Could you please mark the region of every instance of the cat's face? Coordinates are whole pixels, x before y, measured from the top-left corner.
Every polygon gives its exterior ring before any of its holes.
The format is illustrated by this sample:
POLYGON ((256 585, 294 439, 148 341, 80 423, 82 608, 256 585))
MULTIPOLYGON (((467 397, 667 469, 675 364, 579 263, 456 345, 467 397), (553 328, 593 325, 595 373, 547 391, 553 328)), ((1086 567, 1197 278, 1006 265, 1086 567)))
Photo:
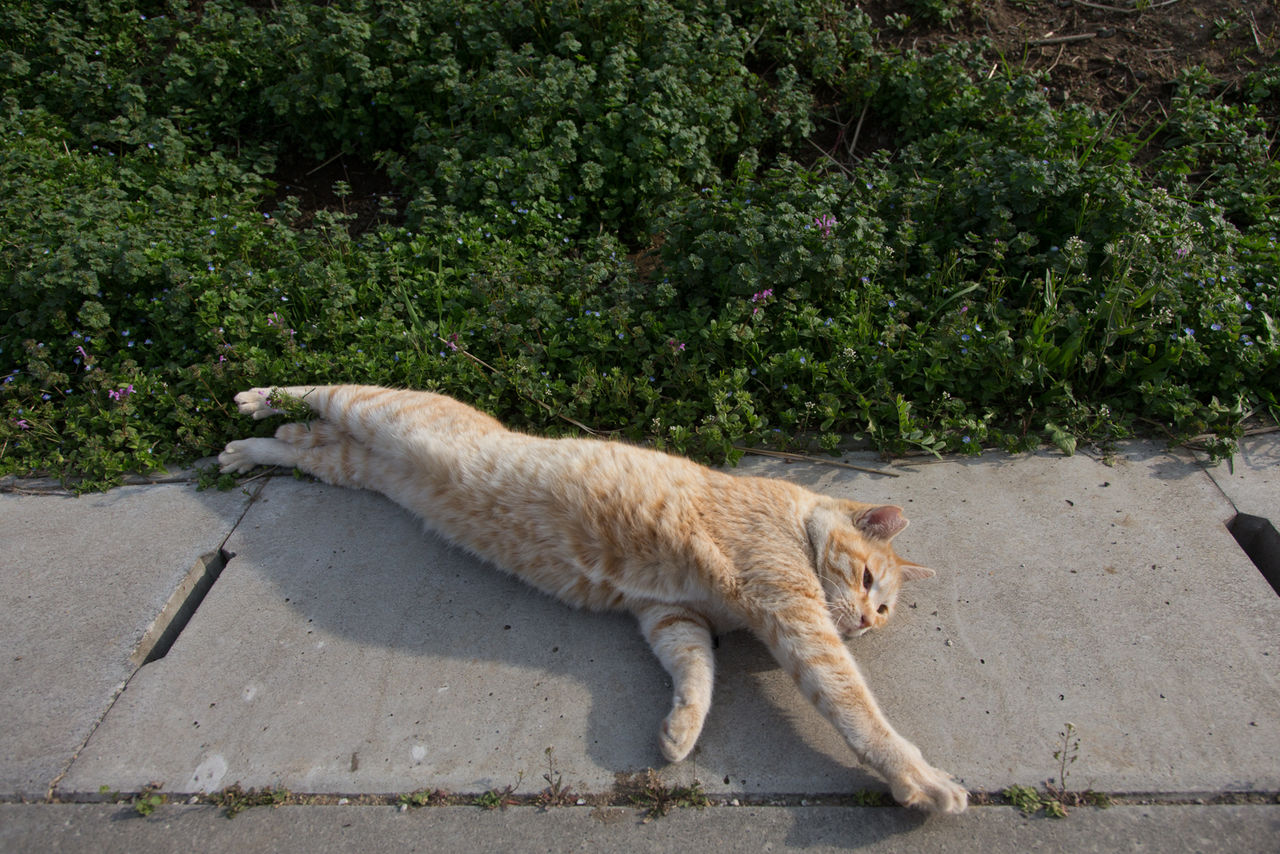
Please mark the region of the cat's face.
POLYGON ((892 614, 902 582, 932 576, 934 571, 905 560, 897 555, 889 541, 908 524, 897 507, 885 505, 855 516, 825 530, 824 541, 816 551, 817 570, 825 592, 830 613, 842 637, 849 638, 884 625, 892 614))

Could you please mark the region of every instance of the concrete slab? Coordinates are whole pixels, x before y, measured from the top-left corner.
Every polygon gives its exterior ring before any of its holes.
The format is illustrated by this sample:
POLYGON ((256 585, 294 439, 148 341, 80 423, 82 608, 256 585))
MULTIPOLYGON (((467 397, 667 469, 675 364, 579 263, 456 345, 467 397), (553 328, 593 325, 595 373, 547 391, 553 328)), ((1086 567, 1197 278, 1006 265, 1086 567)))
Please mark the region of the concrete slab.
POLYGON ((0 619, 9 648, 0 663, 0 796, 42 797, 67 766, 135 668, 129 659, 142 637, 199 555, 216 551, 250 501, 241 493, 196 492, 191 485, 172 485, 121 488, 105 494, 81 497, 0 494, 0 619))
POLYGON ((1207 467, 1207 472, 1239 512, 1261 517, 1267 519, 1280 529, 1280 432, 1242 438, 1239 444, 1239 452, 1230 460, 1207 467))
MULTIPOLYGON (((1056 777, 1058 733, 1072 721, 1081 743, 1068 783, 1074 789, 1192 793, 1229 789, 1280 790, 1280 600, 1222 527, 1232 509, 1196 462, 1135 442, 1110 465, 1082 455, 963 459, 907 468, 895 479, 813 465, 751 460, 739 471, 788 477, 830 493, 903 504, 915 525, 898 540, 904 554, 939 569, 939 577, 908 588, 891 627, 853 642, 854 650, 890 719, 934 761, 980 790, 1056 777)), ((667 679, 625 616, 576 613, 422 534, 415 520, 378 496, 276 479, 226 546, 237 554, 167 658, 141 669, 62 782, 66 794, 135 789, 154 780, 172 792, 210 791, 235 782, 313 792, 384 793, 438 787, 468 793, 540 778, 551 747, 565 782, 586 793, 608 790, 616 774, 661 764, 654 734, 669 704, 667 679)), ((699 779, 711 793, 824 793, 883 787, 855 764, 844 745, 750 637, 737 633, 721 641, 715 703, 697 752, 664 774, 671 780, 699 779)))
POLYGON ((210 791, 235 782, 321 792, 394 792, 431 786, 471 792, 516 783, 522 772, 537 780, 552 746, 577 786, 597 790, 612 786, 615 773, 660 762, 655 734, 669 704, 665 676, 628 616, 577 613, 424 533, 418 521, 378 495, 277 478, 269 484, 226 547, 235 555, 167 658, 143 668, 63 783, 66 791, 95 792, 103 783, 122 790, 157 780, 176 791, 210 791))
POLYGON ((802 850, 818 854, 855 849, 873 854, 955 853, 1022 854, 1029 851, 1114 852, 1273 852, 1280 833, 1280 806, 1120 806, 1108 810, 1078 809, 1062 820, 1025 817, 1011 807, 975 808, 960 816, 928 820, 908 810, 828 807, 724 807, 678 811, 644 824, 636 810, 613 808, 555 808, 544 812, 530 806, 485 812, 474 807, 428 808, 401 813, 389 806, 340 806, 256 808, 229 820, 208 806, 166 806, 145 820, 123 805, 0 805, 0 849, 11 851, 58 851, 67 854, 160 854, 164 852, 347 852, 387 851, 550 852, 589 851, 604 854, 802 850))

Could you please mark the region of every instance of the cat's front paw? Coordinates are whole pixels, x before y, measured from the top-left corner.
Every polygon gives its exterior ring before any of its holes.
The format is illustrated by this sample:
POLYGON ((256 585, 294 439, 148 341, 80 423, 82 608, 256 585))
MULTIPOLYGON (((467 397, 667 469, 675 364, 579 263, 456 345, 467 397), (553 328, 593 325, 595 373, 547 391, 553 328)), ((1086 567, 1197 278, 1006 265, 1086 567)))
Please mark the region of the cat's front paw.
POLYGON ((271 388, 253 388, 235 395, 234 400, 240 413, 253 416, 257 420, 281 413, 281 411, 273 407, 270 402, 271 388))
POLYGON ((674 708, 663 722, 660 732, 660 748, 665 758, 670 762, 678 762, 687 757, 692 750, 700 734, 705 717, 705 711, 693 705, 679 705, 674 708))
POLYGON ((900 804, 934 813, 959 813, 964 811, 968 804, 968 794, 966 789, 945 772, 930 765, 921 759, 912 762, 905 774, 891 782, 892 795, 900 804))

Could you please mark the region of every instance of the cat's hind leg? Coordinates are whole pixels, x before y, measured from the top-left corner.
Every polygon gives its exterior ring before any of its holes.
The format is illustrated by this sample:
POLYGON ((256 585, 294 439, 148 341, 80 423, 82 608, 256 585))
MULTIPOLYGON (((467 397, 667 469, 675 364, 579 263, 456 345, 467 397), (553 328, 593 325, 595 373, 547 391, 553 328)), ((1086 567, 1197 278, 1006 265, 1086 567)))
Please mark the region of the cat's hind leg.
POLYGON ((219 457, 222 472, 243 473, 257 465, 276 465, 296 468, 327 482, 343 486, 364 487, 366 476, 377 461, 371 459, 370 452, 337 426, 322 420, 316 420, 305 423, 288 423, 278 428, 274 438, 252 438, 230 442, 219 457))
MULTIPOLYGON (((296 467, 306 470, 311 468, 309 458, 324 454, 326 448, 342 443, 347 438, 333 425, 318 420, 307 423, 292 423, 283 425, 277 429, 274 438, 257 437, 229 442, 219 457, 220 468, 223 473, 243 473, 258 465, 296 467)), ((265 390, 255 389, 237 396, 237 403, 243 395, 254 403, 259 399, 256 392, 265 390)), ((246 410, 242 404, 242 411, 262 412, 267 410, 246 410)), ((266 406, 266 395, 260 398, 266 406)))
POLYGON ((297 465, 298 459, 298 448, 288 443, 275 438, 256 437, 229 442, 218 457, 221 472, 235 474, 244 473, 259 465, 276 465, 290 467, 297 465))
POLYGON ((317 387, 311 386, 296 386, 275 388, 265 387, 253 388, 236 394, 234 400, 240 413, 250 415, 255 419, 259 420, 276 415, 284 414, 285 410, 273 406, 271 400, 273 395, 291 398, 306 402, 308 397, 314 393, 317 387))
POLYGON ((660 730, 660 746, 665 759, 677 763, 690 753, 701 732, 710 706, 714 675, 714 659, 710 626, 703 616, 684 607, 657 603, 648 603, 634 608, 642 633, 673 680, 673 705, 660 730))

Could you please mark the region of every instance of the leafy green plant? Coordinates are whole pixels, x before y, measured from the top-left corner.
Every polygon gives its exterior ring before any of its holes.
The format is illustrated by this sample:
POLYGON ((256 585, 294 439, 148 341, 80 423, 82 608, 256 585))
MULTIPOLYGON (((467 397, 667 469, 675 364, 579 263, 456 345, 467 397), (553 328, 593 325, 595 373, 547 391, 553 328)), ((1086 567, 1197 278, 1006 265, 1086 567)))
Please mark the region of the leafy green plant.
POLYGON ((1003 794, 1007 801, 1025 814, 1030 815, 1043 809, 1047 817, 1064 819, 1068 814, 1068 807, 1086 805, 1104 809, 1111 805, 1111 799, 1108 795, 1090 790, 1079 792, 1071 791, 1066 784, 1070 767, 1078 759, 1081 740, 1078 732, 1071 722, 1067 722, 1063 730, 1058 733, 1059 743, 1052 755, 1058 763, 1058 776, 1056 782, 1051 779, 1046 785, 1046 792, 1042 793, 1033 787, 1014 785, 1004 789, 1003 794))
POLYGON ((133 798, 131 802, 134 811, 138 816, 148 817, 154 813, 156 809, 168 802, 168 796, 158 791, 159 784, 151 784, 144 787, 140 793, 133 798))
POLYGON ((210 795, 208 800, 224 809, 224 813, 227 818, 232 818, 249 808, 261 806, 278 807, 288 802, 292 796, 288 790, 281 787, 257 789, 253 788, 246 790, 236 783, 210 795))
POLYGON ((853 804, 862 807, 891 807, 896 803, 888 792, 870 789, 862 789, 852 793, 851 798, 853 804))
POLYGON ((648 768, 645 773, 634 775, 627 783, 628 795, 632 803, 644 811, 644 821, 660 818, 679 808, 704 808, 709 802, 698 781, 686 786, 669 786, 662 781, 657 772, 648 768))
POLYGON ((518 802, 514 795, 523 779, 523 771, 520 771, 516 782, 501 788, 493 788, 478 795, 473 799, 472 804, 485 810, 503 809, 518 802))
MULTIPOLYGON (((78 490, 107 488, 126 474, 204 457, 255 426, 236 416, 230 397, 251 386, 353 381, 432 389, 457 396, 525 429, 616 436, 723 463, 752 446, 836 448, 853 439, 893 454, 1024 450, 1048 440, 1064 450, 1150 432, 1229 455, 1248 418, 1280 416, 1273 376, 1280 370, 1280 176, 1265 110, 1278 79, 1264 68, 1231 94, 1199 68, 1182 72, 1167 115, 1140 129, 1078 106, 1051 104, 1039 79, 993 63, 982 44, 956 44, 927 56, 881 43, 869 18, 850 3, 585 2, 515 10, 496 0, 455 0, 387 13, 384 2, 246 4, 215 0, 154 15, 122 0, 76 5, 37 0, 0 9, 0 229, 0 474, 53 473, 78 490), (322 181, 327 162, 352 167, 322 181), (357 218, 360 196, 380 199, 357 218)), ((964 3, 916 0, 903 8, 917 21, 951 21, 964 3)))
POLYGON ((445 805, 452 802, 452 796, 440 789, 430 790, 422 789, 410 793, 398 795, 397 804, 406 807, 419 808, 428 806, 445 805))

